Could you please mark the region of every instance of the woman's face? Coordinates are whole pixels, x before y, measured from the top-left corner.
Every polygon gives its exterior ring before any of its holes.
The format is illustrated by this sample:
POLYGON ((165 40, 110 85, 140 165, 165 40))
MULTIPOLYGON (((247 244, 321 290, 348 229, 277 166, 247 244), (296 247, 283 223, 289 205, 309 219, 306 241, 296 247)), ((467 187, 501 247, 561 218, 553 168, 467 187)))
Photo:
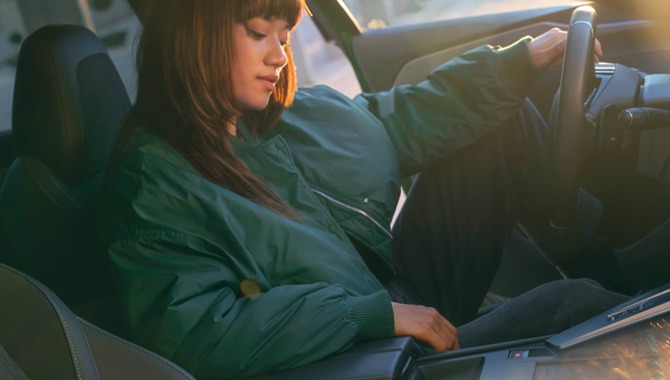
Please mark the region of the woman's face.
POLYGON ((234 46, 233 87, 235 99, 242 108, 249 110, 261 110, 267 107, 269 100, 282 69, 287 63, 287 57, 284 49, 289 39, 290 26, 285 20, 277 19, 268 20, 257 17, 249 20, 246 24, 236 23, 234 27, 234 46))

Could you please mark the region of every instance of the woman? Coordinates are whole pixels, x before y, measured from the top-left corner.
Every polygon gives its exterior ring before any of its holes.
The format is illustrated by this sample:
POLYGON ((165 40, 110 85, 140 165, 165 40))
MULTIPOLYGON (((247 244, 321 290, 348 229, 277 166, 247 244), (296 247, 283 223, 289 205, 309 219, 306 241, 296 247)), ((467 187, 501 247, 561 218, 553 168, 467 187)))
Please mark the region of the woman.
MULTIPOLYGON (((440 351, 459 348, 456 325, 471 321, 491 281, 502 247, 516 216, 509 171, 514 169, 509 141, 519 141, 516 115, 533 80, 548 66, 560 60, 566 36, 556 29, 532 41, 529 37, 507 48, 480 47, 438 68, 424 83, 375 94, 363 94, 353 101, 324 86, 297 92, 289 36, 304 8, 303 0, 168 0, 144 11, 144 30, 138 52, 138 99, 125 125, 96 211, 99 235, 117 270, 133 339, 204 378, 237 377, 303 365, 348 348, 356 341, 408 334, 440 351), (411 197, 394 233, 389 226, 403 176, 422 172, 415 191, 438 190, 434 195, 411 197), (484 192, 469 202, 439 184, 470 190, 471 182, 457 172, 479 168, 488 182, 475 185, 484 192), (417 242, 422 214, 438 200, 450 200, 431 224, 431 234, 417 242), (443 272, 430 276, 412 269, 413 257, 421 265, 437 259, 443 272), (474 237, 475 246, 460 241, 464 235, 474 237), (406 273, 399 277, 392 254, 401 267, 406 273), (460 212, 474 217, 465 224, 460 212), (458 207, 475 203, 476 209, 458 207)), ((473 344, 554 332, 622 301, 619 296, 602 297, 601 289, 584 282, 566 283, 529 298, 553 301, 549 322, 505 335, 495 323, 514 314, 514 305, 487 316, 488 337, 474 332, 487 329, 472 322, 461 327, 461 341, 473 344), (557 295, 565 290, 598 293, 601 304, 555 322, 562 301, 557 295)))

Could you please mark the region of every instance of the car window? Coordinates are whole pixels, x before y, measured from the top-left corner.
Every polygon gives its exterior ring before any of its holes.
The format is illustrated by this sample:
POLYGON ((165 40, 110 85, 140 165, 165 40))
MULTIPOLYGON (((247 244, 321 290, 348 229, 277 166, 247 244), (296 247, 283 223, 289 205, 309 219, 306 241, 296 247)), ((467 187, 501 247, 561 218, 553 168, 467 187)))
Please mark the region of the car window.
POLYGON ((340 48, 335 44, 326 42, 310 17, 304 17, 291 36, 291 43, 293 55, 295 60, 299 87, 306 87, 319 84, 328 85, 348 96, 352 97, 361 92, 361 88, 357 80, 352 66, 340 48))
POLYGON ((119 72, 131 98, 134 99, 136 78, 132 50, 140 24, 126 0, 91 0, 87 1, 73 0, 0 0, 0 132, 11 129, 11 111, 16 63, 21 43, 29 33, 47 24, 62 23, 72 23, 85 24, 95 31, 107 47, 110 55, 119 72))
POLYGON ((512 12, 527 9, 536 9, 557 6, 583 3, 585 1, 573 0, 433 0, 344 0, 344 2, 363 29, 376 29, 391 26, 420 23, 440 20, 460 18, 471 16, 512 12))
MULTIPOLYGON (((132 100, 134 100, 136 91, 136 73, 134 59, 134 48, 141 25, 126 0, 0 0, 0 132, 11 130, 11 111, 16 63, 21 43, 29 33, 45 25, 55 23, 76 23, 89 25, 104 42, 132 100)), ((360 93, 360 88, 350 64, 338 47, 325 41, 309 17, 305 17, 293 35, 292 43, 298 70, 299 86, 308 86, 319 84, 329 85, 350 96, 360 93)))
POLYGON ((16 56, 17 56, 20 43, 25 36, 25 28, 19 14, 15 0, 0 0, 0 131, 9 130, 11 119, 10 121, 11 100, 14 81, 16 56))

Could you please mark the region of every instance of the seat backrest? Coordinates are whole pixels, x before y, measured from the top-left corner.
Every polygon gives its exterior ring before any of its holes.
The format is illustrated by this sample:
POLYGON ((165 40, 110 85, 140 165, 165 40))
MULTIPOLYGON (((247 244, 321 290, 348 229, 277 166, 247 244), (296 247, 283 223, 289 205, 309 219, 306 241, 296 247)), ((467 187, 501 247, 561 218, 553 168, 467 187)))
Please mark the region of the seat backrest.
POLYGON ((95 34, 80 25, 51 25, 34 32, 23 42, 17 63, 12 118, 12 132, 20 155, 10 167, 0 190, 0 226, 8 253, 2 260, 37 278, 51 288, 69 305, 80 303, 93 296, 98 297, 110 284, 105 271, 104 256, 97 251, 91 219, 91 205, 99 189, 118 131, 131 105, 124 86, 104 46, 95 34))
POLYGON ((157 355, 100 329, 75 315, 55 294, 38 281, 8 266, 0 264, 0 304, 4 305, 0 317, 0 344, 23 372, 31 379, 47 379, 51 380, 68 379, 114 379, 143 380, 172 379, 190 380, 194 378, 180 367, 157 355))

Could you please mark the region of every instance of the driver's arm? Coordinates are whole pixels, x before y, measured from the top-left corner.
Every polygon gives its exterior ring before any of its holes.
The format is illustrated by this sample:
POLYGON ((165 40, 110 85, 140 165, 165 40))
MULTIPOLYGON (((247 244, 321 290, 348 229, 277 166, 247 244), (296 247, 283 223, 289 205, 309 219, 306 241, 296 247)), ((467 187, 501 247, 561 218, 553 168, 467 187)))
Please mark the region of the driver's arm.
POLYGON ((380 120, 392 141, 398 156, 401 175, 410 175, 423 170, 438 161, 471 144, 494 130, 517 113, 531 86, 543 71, 532 62, 527 45, 532 39, 528 36, 507 47, 480 46, 446 62, 438 67, 423 81, 415 85, 396 86, 387 91, 361 94, 353 100, 373 114, 380 120))
POLYGON ((480 46, 441 65, 432 72, 426 80, 416 85, 402 85, 383 92, 361 94, 354 101, 371 111, 384 125, 397 151, 402 175, 408 175, 416 173, 484 136, 515 115, 525 98, 531 86, 544 70, 562 57, 565 44, 565 33, 555 28, 534 39, 526 37, 507 47, 480 46))

